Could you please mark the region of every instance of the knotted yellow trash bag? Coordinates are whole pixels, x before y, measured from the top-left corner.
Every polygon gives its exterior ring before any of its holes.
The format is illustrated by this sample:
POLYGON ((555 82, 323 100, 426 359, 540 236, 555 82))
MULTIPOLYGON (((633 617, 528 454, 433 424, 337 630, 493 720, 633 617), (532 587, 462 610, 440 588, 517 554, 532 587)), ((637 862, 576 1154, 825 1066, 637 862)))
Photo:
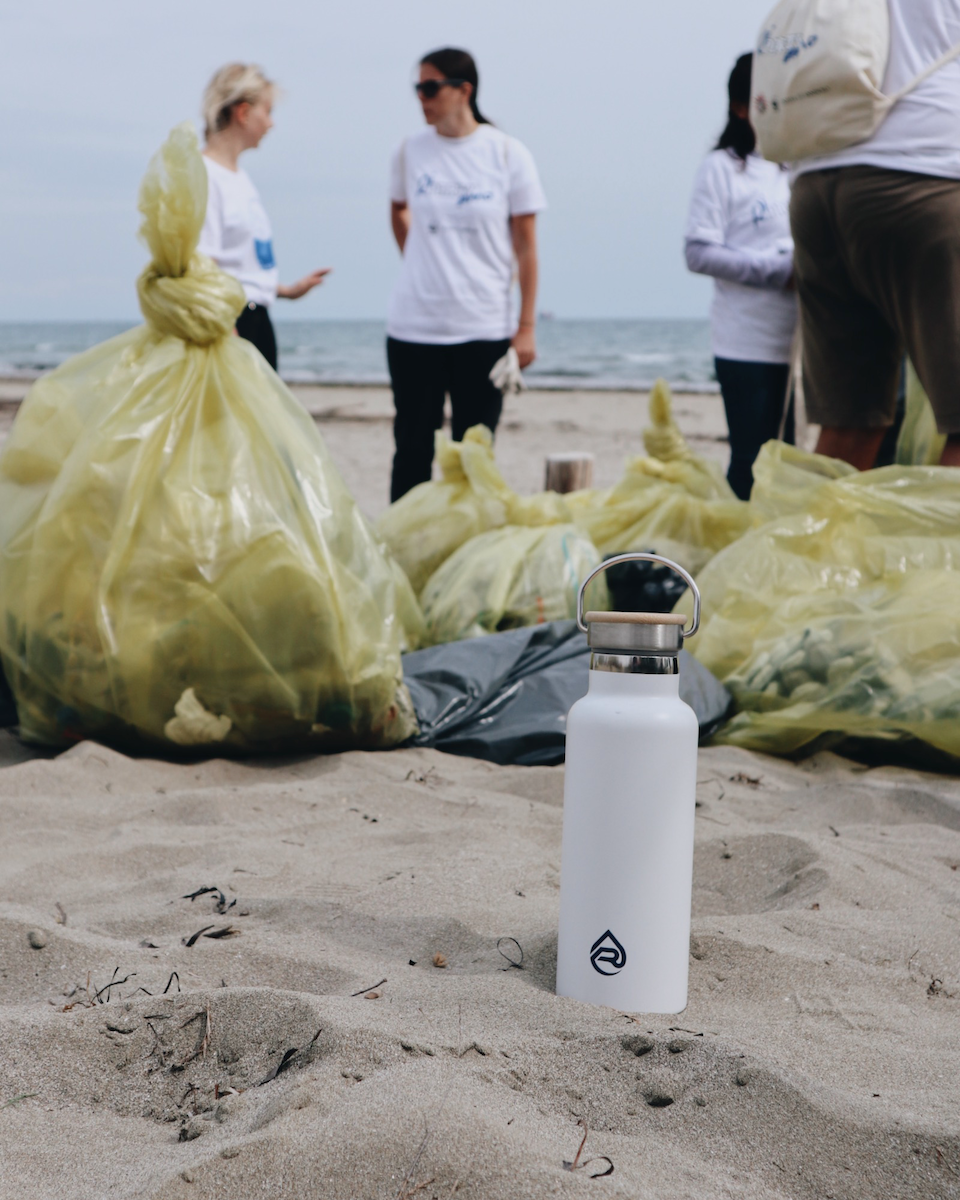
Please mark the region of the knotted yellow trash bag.
MULTIPOLYGON (((860 473, 840 463, 791 449, 785 465, 779 443, 766 444, 755 467, 754 500, 760 490, 771 518, 717 555, 698 576, 705 620, 690 650, 731 690, 740 711, 719 735, 720 740, 775 754, 866 740, 875 746, 910 741, 914 755, 926 753, 935 765, 945 754, 960 758, 960 490, 955 469, 937 467, 888 467, 860 473), (774 491, 780 464, 791 484, 774 491), (810 470, 802 504, 804 457, 810 470)), ((688 596, 677 607, 689 611, 688 596)))
POLYGON ((454 551, 478 534, 507 525, 543 525, 571 521, 571 514, 563 499, 553 492, 521 497, 506 484, 494 460, 490 429, 479 424, 467 430, 461 443, 452 442, 441 430, 435 433, 435 461, 439 466, 442 478, 422 483, 392 504, 377 522, 376 530, 407 574, 415 592, 419 595, 432 575, 454 551))
MULTIPOLYGON (((578 591, 584 579, 602 559, 588 538, 572 524, 525 527, 509 526, 479 535, 456 550, 430 579, 421 595, 429 643, 447 642, 498 631, 576 616, 578 591)), ((605 584, 600 579, 590 588, 601 588, 591 598, 591 606, 606 607, 605 584)))
POLYGON ((566 499, 577 523, 585 530, 603 555, 633 550, 654 549, 696 573, 719 550, 738 538, 750 525, 749 505, 737 499, 718 466, 692 453, 673 419, 670 387, 659 379, 650 393, 650 425, 643 433, 647 455, 629 459, 622 478, 612 489, 574 494, 566 499))
POLYGON ((153 257, 137 283, 146 323, 71 360, 30 389, 0 460, 0 650, 26 738, 58 745, 87 736, 151 748, 200 745, 214 750, 391 745, 413 732, 409 700, 401 681, 399 607, 417 624, 416 601, 351 499, 308 415, 250 343, 230 334, 245 297, 240 285, 195 250, 206 207, 206 174, 191 125, 176 127, 148 169, 140 194, 143 234, 153 257))
POLYGON ((430 576, 458 547, 479 533, 505 525, 512 493, 494 463, 491 432, 485 426, 479 425, 468 429, 460 443, 454 443, 439 429, 435 435, 435 461, 439 466, 442 478, 417 485, 389 507, 377 521, 376 529, 406 573, 418 596, 430 576))

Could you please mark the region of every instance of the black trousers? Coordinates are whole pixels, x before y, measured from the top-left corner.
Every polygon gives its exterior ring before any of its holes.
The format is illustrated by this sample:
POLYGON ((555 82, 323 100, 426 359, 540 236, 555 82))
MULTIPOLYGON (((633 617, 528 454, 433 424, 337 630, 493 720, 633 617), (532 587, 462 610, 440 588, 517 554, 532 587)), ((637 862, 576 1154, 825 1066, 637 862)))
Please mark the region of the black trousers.
POLYGON ((452 413, 452 437, 459 442, 467 429, 476 424, 484 424, 494 433, 502 411, 502 394, 489 380, 490 369, 509 349, 510 340, 476 341, 450 345, 412 343, 387 338, 387 355, 395 406, 394 434, 396 448, 391 479, 391 501, 395 501, 416 485, 431 478, 435 431, 442 426, 445 397, 450 394, 452 413))
POLYGON ((251 342, 259 351, 273 369, 277 370, 278 359, 275 332, 267 307, 250 301, 239 315, 236 322, 237 335, 251 342))
MULTIPOLYGON (((784 400, 789 374, 789 365, 738 361, 715 358, 715 368, 722 395, 728 425, 731 456, 727 479, 736 495, 743 500, 749 499, 753 481, 752 466, 763 443, 777 437, 783 413, 784 400)), ((792 408, 784 432, 784 440, 792 445, 795 437, 792 408)))

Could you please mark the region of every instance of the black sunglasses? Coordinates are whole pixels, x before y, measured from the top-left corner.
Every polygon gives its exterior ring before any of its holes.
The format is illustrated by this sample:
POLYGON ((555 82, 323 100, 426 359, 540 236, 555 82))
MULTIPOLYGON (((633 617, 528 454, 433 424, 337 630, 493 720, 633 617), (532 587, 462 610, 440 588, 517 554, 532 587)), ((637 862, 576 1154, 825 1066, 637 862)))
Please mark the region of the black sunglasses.
POLYGON ((461 79, 445 79, 443 80, 428 80, 416 83, 414 86, 415 91, 419 97, 429 99, 435 98, 439 93, 440 89, 447 86, 459 87, 468 81, 461 79))

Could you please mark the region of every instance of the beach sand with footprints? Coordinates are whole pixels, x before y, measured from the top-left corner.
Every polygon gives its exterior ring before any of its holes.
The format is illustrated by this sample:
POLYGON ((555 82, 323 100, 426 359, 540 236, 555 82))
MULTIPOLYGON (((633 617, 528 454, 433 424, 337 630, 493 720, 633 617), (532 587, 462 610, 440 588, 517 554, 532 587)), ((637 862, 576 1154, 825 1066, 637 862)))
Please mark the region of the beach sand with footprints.
POLYGON ((507 768, 425 751, 358 753, 288 762, 173 764, 133 760, 89 742, 56 758, 28 760, 6 734, 0 776, 0 1042, 0 1197, 99 1199, 106 1197, 471 1198, 510 1200, 558 1195, 705 1200, 733 1197, 929 1198, 959 1196, 960 782, 896 768, 867 769, 826 754, 796 765, 722 747, 700 751, 690 1003, 679 1017, 650 1017, 583 1005, 554 995, 563 768, 507 768))
MULTIPOLYGON (((676 1018, 628 1014, 557 998, 554 990, 563 768, 508 768, 421 750, 251 762, 158 763, 86 743, 56 757, 34 757, 5 732, 0 738, 0 1197, 61 1200, 279 1197, 301 1200, 539 1200, 543 1197, 932 1199, 960 1196, 960 781, 894 767, 869 769, 825 753, 795 765, 725 747, 700 751, 690 1005, 676 1018)), ((508 479, 523 491, 539 486, 544 452, 594 449, 599 483, 613 481, 624 454, 639 450, 644 411, 636 395, 526 397, 511 402, 497 451, 508 479)), ((334 455, 370 516, 381 508, 391 437, 383 392, 310 393, 334 455)), ((715 399, 678 399, 681 424, 697 449, 722 456, 715 399)))

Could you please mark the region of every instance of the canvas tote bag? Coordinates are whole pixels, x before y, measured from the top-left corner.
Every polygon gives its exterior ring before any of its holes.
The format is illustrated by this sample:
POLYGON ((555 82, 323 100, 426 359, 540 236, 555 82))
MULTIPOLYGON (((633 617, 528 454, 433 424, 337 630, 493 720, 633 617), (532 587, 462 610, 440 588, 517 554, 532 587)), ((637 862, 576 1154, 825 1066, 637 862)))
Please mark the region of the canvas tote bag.
POLYGON ((880 90, 889 56, 890 24, 887 0, 780 0, 760 30, 753 61, 750 115, 762 156, 776 162, 791 162, 839 150, 869 139, 895 104, 942 66, 960 54, 960 43, 950 49, 898 92, 887 96, 880 90))

